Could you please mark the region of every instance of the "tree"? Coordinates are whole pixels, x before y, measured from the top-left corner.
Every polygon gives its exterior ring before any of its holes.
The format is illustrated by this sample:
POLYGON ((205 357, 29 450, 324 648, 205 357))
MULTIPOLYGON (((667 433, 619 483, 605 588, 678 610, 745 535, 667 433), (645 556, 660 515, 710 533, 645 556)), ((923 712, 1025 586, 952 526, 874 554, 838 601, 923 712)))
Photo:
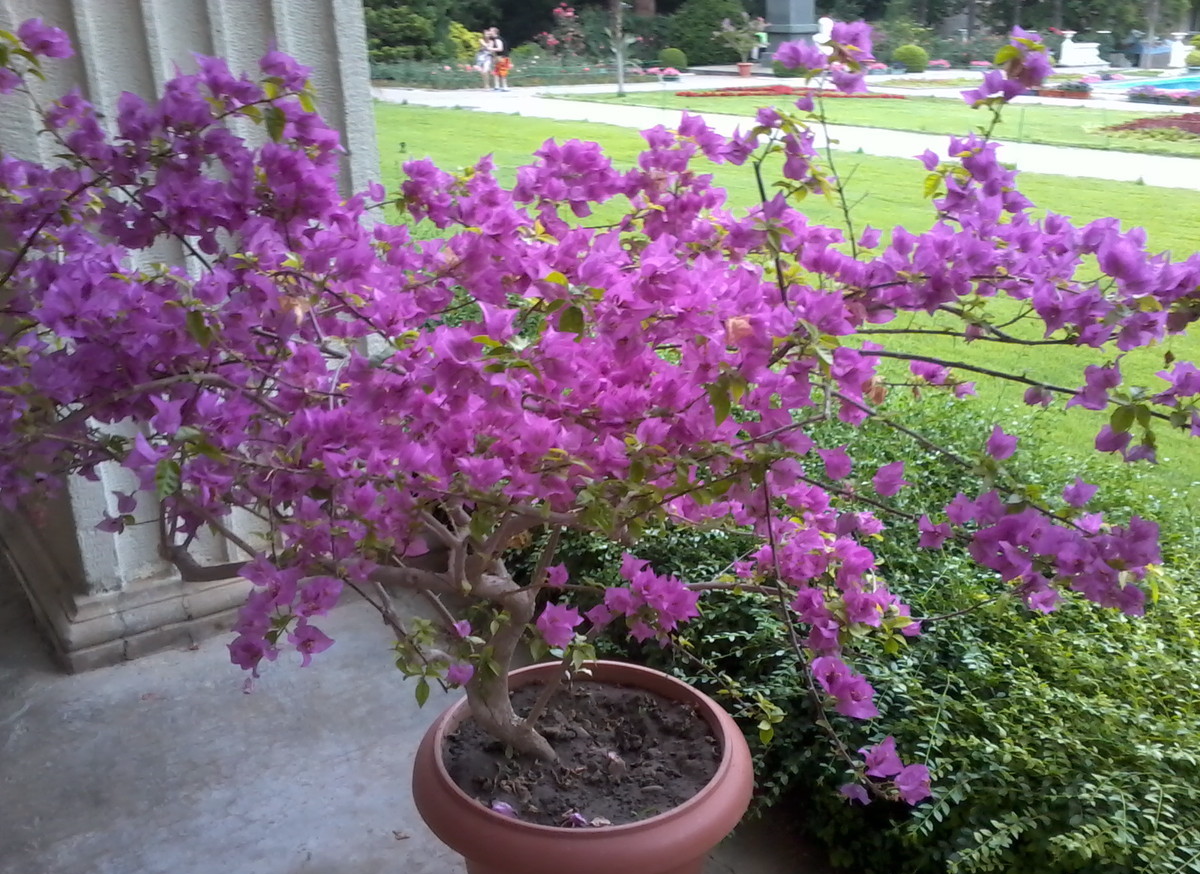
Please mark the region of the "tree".
MULTIPOLYGON (((111 133, 74 91, 41 113, 58 155, 50 164, 7 157, 0 164, 0 236, 16 242, 0 261, 0 500, 9 508, 108 463, 125 467, 140 489, 114 493, 104 529, 118 533, 151 512, 163 552, 188 576, 240 574, 255 584, 229 644, 232 661, 253 673, 288 650, 307 663, 334 643, 319 627, 345 587, 367 599, 397 636, 395 660, 425 698, 433 681, 465 686, 475 721, 515 751, 553 757, 533 712, 514 713, 506 676, 522 640, 576 668, 590 658, 592 634, 609 626, 667 644, 707 590, 755 591, 775 598, 818 725, 828 710, 863 719, 876 714, 875 691, 849 664, 856 642, 869 634, 894 650, 921 633, 921 623, 890 590, 869 546, 897 512, 918 526, 921 547, 935 550, 954 537, 995 577, 996 594, 1049 613, 1062 598, 1083 598, 1136 615, 1145 607, 1145 577, 1159 558, 1155 523, 1087 512, 1096 487, 1079 480, 1056 495, 1016 478, 1004 463, 1020 449, 1001 421, 978 433, 979 452, 965 459, 877 410, 889 381, 969 397, 978 378, 1025 386, 1027 404, 1064 403, 1102 414, 1095 447, 1135 462, 1154 458, 1157 433, 1168 426, 1200 435, 1200 368, 1167 358, 1154 386, 1125 385, 1121 355, 1183 331, 1200 316, 1200 255, 1179 262, 1146 251, 1144 235, 1105 218, 1082 227, 1033 213, 990 139, 1005 102, 1050 72, 1043 45, 1017 32, 968 101, 992 115, 986 132, 952 140, 946 161, 930 150, 920 157, 936 220, 925 232, 857 227, 836 171, 821 166, 811 127, 823 119, 807 97, 796 114, 763 109, 751 131, 726 138, 693 117, 645 132, 648 147, 631 170, 617 170, 595 143, 548 141, 506 187, 487 158, 458 175, 412 160, 396 195, 375 184, 347 199, 337 190, 338 138, 315 113, 305 67, 274 51, 254 80, 209 57, 152 103, 124 94, 111 133), (874 418, 977 479, 977 487, 915 517, 890 502, 905 485, 905 457, 855 472, 852 444, 815 445, 814 426, 836 419, 852 427, 874 418), (640 531, 664 523, 738 529, 757 545, 718 579, 683 581, 657 571, 635 555, 640 531), (994 369, 979 349, 996 345, 1095 349, 1076 388, 994 369), (620 585, 595 588, 554 560, 563 531, 595 532, 626 548, 620 585), (751 165, 764 199, 748 211, 732 211, 693 159, 751 165), (188 548, 209 528, 246 554, 228 567, 199 569, 188 548), (953 334, 964 341, 961 361, 885 344, 910 333, 953 334), (845 231, 810 224, 793 204, 824 193, 843 203, 845 231), (533 531, 547 543, 528 579, 513 574, 506 553, 533 531), (390 592, 401 587, 427 595, 438 621, 401 616, 390 592), (153 259, 166 240, 189 253, 188 269, 153 259), (367 219, 394 205, 423 230, 367 219), (622 204, 614 222, 585 219, 601 204, 622 204), (254 535, 230 523, 235 509, 259 521, 254 535), (266 136, 257 144, 233 132, 256 123, 266 136), (767 196, 768 159, 782 175, 767 196)), ((835 736, 834 747, 857 782, 846 794, 919 801, 932 791, 924 764, 904 765, 887 740, 855 755, 835 736)), ((871 54, 868 26, 836 24, 828 58, 809 42, 783 45, 776 60, 852 93, 871 54)), ((8 35, 0 92, 21 91, 46 58, 71 54, 64 33, 34 20, 8 35)), ((767 733, 783 715, 764 701, 740 702, 767 733)))

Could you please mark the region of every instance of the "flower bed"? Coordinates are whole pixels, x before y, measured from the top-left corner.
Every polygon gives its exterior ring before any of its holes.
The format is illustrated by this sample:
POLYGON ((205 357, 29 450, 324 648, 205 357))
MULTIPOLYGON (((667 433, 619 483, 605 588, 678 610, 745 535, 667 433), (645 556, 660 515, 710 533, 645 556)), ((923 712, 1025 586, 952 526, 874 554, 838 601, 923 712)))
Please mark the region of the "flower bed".
POLYGON ((1159 89, 1152 86, 1144 86, 1131 89, 1127 96, 1128 101, 1133 102, 1166 105, 1191 106, 1200 106, 1200 90, 1186 91, 1159 89))
POLYGON ((1190 113, 1186 114, 1144 117, 1103 128, 1103 131, 1116 133, 1159 130, 1173 130, 1186 134, 1200 137, 1200 113, 1190 113))
POLYGON ((742 97, 809 96, 819 94, 824 98, 847 99, 906 99, 906 95, 863 93, 848 94, 841 92, 782 85, 730 87, 703 91, 679 91, 675 96, 684 97, 715 98, 742 97))
MULTIPOLYGON (((370 78, 401 86, 437 90, 464 89, 479 89, 482 75, 475 67, 467 64, 433 64, 412 62, 406 63, 372 65, 370 78)), ((614 71, 602 65, 565 65, 552 62, 537 64, 515 64, 511 74, 513 85, 535 86, 579 84, 599 84, 616 83, 614 71)), ((628 70, 626 76, 626 81, 640 81, 649 79, 645 72, 638 70, 628 70)))

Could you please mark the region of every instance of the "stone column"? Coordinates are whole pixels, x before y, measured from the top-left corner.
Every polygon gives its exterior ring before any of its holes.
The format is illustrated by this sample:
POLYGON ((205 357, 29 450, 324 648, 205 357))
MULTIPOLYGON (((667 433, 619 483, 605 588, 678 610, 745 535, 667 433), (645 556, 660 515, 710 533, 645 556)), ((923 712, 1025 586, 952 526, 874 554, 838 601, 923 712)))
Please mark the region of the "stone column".
POLYGON ((763 65, 770 66, 772 56, 782 43, 811 38, 817 31, 816 18, 813 0, 766 0, 766 19, 769 23, 767 30, 769 37, 769 50, 763 53, 760 60, 763 65))
MULTIPOLYGON (((48 79, 40 92, 55 97, 75 85, 110 118, 123 90, 153 97, 178 66, 184 73, 195 69, 193 53, 222 55, 235 70, 255 71, 258 58, 274 46, 312 67, 319 111, 341 134, 348 153, 340 173, 343 190, 359 190, 379 174, 361 0, 0 0, 0 27, 13 31, 21 20, 36 16, 69 32, 77 54, 73 59, 47 63, 48 79)), ((114 512, 112 490, 130 488, 125 471, 112 467, 100 470, 98 482, 75 478, 67 491, 0 520, 0 573, 13 573, 23 587, 56 652, 69 670, 85 669, 188 643, 229 624, 249 585, 241 579, 186 583, 160 555, 153 496, 142 496, 137 525, 116 536, 95 530, 105 511, 114 512)), ((37 118, 17 100, 0 100, 0 150, 26 158, 49 158, 53 146, 38 134, 37 118)), ((238 559, 226 544, 211 539, 195 549, 198 561, 215 564, 238 559)))

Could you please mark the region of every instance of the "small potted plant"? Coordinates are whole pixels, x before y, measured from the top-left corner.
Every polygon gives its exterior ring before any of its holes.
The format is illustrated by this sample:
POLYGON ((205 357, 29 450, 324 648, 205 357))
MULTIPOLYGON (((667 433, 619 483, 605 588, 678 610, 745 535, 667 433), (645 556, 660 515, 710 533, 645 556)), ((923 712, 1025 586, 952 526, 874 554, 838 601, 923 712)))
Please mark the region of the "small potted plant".
POLYGON ((740 77, 750 77, 753 66, 751 57, 756 47, 760 45, 760 34, 765 33, 768 24, 762 17, 751 17, 748 13, 743 11, 738 22, 727 18, 722 21, 721 29, 713 32, 713 37, 736 51, 739 55, 738 72, 740 77))

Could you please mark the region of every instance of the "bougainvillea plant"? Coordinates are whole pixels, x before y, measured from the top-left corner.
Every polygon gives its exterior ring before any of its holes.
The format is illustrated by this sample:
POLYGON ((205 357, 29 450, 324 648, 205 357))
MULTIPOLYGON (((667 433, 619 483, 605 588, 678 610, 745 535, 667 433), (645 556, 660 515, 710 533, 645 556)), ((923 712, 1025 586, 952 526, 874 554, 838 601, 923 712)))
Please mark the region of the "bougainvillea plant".
MULTIPOLYGON (((1020 382, 1029 404, 1063 403, 1104 414, 1095 447, 1135 461, 1154 457, 1154 427, 1200 431, 1200 371, 1188 361, 1169 362, 1156 388, 1126 385, 1119 355, 1184 330, 1200 312, 1200 262, 1147 253, 1144 234, 1106 218, 1083 226, 1032 210, 985 134, 951 138, 947 156, 921 155, 937 218, 929 230, 856 228, 848 209, 846 230, 810 224, 794 204, 811 192, 846 195, 814 151, 813 97, 802 97, 794 114, 763 108, 750 131, 721 137, 695 116, 649 131, 635 167, 618 170, 594 142, 546 142, 508 186, 498 182, 489 159, 454 174, 421 159, 407 163, 398 193, 374 185, 347 198, 337 191, 338 139, 314 111, 305 68, 273 51, 253 79, 203 56, 153 103, 126 93, 107 122, 76 92, 40 103, 35 85, 42 60, 71 54, 63 33, 34 20, 1 37, 0 91, 34 101, 57 156, 50 162, 0 158, 0 495, 7 507, 110 463, 129 470, 141 489, 113 495, 104 529, 122 532, 139 503, 153 503, 163 551, 191 579, 239 574, 255 584, 229 646, 233 661, 250 672, 294 649, 305 664, 333 644, 320 625, 345 588, 367 599, 396 633, 398 663, 426 697, 431 681, 464 686, 478 723, 520 752, 553 757, 533 714, 515 714, 505 686, 512 658, 526 640, 572 665, 587 659, 592 631, 617 624, 638 639, 664 641, 699 610, 704 589, 737 587, 775 594, 789 619, 798 671, 808 678, 815 708, 868 719, 877 714, 873 689, 847 662, 854 640, 869 634, 896 648, 920 633, 920 623, 890 591, 870 549, 906 483, 904 457, 868 471, 856 469, 852 445, 815 445, 811 430, 830 418, 856 425, 876 416, 889 366, 928 388, 967 395, 978 378, 1020 382), (997 344, 1085 346, 1096 354, 1075 388, 882 346, 899 331, 955 332, 975 350, 997 344), (684 581, 661 575, 637 557, 638 534, 649 521, 751 530, 762 542, 721 580, 684 581), (621 586, 590 592, 554 559, 564 530, 597 531, 628 546, 621 586), (697 160, 780 168, 778 192, 750 209, 732 209, 697 160), (202 530, 216 530, 246 555, 235 564, 201 569, 188 550, 202 530), (547 543, 529 579, 511 574, 505 552, 535 530, 547 543), (441 622, 400 615, 392 598, 400 588, 425 593, 441 622), (397 207, 406 223, 382 220, 397 207)), ((1038 611, 1074 596, 1137 615, 1148 567, 1159 558, 1153 521, 1112 524, 1088 508, 1095 488, 1081 481, 1053 496, 1014 480, 1004 462, 1021 449, 999 422, 969 459, 940 449, 893 420, 915 447, 977 472, 978 488, 920 516, 921 545, 933 550, 958 537, 1006 590, 1038 611)), ((775 59, 847 91, 857 90, 872 52, 864 24, 837 25, 829 56, 809 44, 784 44, 775 59)), ((930 793, 929 773, 887 742, 844 757, 859 779, 846 793, 919 801, 930 793)), ((969 102, 993 112, 1050 69, 1037 37, 1017 31, 969 102)))

